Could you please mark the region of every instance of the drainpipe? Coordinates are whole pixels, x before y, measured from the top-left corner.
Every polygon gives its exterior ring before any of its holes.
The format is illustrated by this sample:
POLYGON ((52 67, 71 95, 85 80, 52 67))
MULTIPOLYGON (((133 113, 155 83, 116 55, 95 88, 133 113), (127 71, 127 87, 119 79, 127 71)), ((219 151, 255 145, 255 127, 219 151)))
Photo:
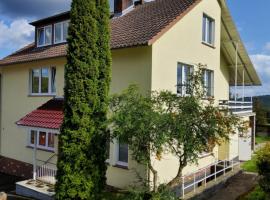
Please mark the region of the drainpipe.
POLYGON ((236 50, 235 65, 235 103, 236 105, 237 98, 236 93, 237 95, 237 81, 238 75, 237 77, 238 69, 238 45, 239 45, 237 41, 236 44, 236 50))
POLYGON ((37 131, 35 131, 34 134, 34 144, 33 159, 33 180, 36 180, 37 163, 36 164, 37 150, 37 131))

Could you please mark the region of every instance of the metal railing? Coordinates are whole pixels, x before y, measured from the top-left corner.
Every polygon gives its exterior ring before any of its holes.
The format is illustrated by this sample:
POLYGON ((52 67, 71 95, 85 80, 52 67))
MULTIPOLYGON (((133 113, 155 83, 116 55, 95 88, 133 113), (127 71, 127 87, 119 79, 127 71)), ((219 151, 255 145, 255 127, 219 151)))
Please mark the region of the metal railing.
POLYGON ((39 180, 46 183, 51 184, 55 185, 54 184, 56 183, 56 179, 57 167, 55 164, 49 163, 47 163, 37 168, 37 180, 39 180))
POLYGON ((231 111, 234 114, 238 114, 249 113, 253 112, 253 102, 251 101, 241 101, 225 100, 220 100, 219 102, 219 106, 223 109, 227 109, 231 111))
POLYGON ((199 187, 204 185, 205 188, 207 186, 207 182, 211 181, 209 180, 217 181, 217 177, 224 176, 226 175, 227 171, 234 170, 235 166, 240 166, 240 162, 238 161, 237 157, 231 160, 226 160, 218 161, 208 166, 189 174, 182 176, 182 187, 181 185, 182 193, 182 198, 184 198, 186 193, 192 192, 196 193, 196 191, 199 187), (213 172, 210 171, 214 170, 213 171, 213 172))

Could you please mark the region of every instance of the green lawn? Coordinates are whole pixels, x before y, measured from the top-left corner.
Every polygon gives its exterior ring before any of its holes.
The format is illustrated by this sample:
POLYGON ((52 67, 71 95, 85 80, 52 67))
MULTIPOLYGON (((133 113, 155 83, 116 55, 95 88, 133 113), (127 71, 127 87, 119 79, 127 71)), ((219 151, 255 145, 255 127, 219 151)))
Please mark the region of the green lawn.
POLYGON ((270 137, 268 136, 256 136, 256 139, 255 140, 257 144, 268 142, 270 141, 270 137))
POLYGON ((241 197, 237 200, 266 200, 267 198, 265 194, 259 186, 257 186, 253 189, 255 190, 253 190, 243 197, 241 197))
POLYGON ((256 159, 256 155, 254 155, 251 160, 244 162, 241 166, 244 171, 251 172, 257 172, 256 159))

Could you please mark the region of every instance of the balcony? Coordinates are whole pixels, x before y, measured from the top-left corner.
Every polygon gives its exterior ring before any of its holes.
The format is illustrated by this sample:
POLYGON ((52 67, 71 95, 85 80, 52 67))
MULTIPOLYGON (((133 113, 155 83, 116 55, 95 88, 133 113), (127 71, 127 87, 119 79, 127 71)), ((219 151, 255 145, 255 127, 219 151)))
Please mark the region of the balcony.
POLYGON ((220 100, 219 103, 220 108, 224 110, 227 109, 233 113, 233 114, 240 115, 238 114, 252 113, 253 111, 253 104, 252 100, 247 101, 249 100, 244 99, 244 100, 239 101, 231 100, 220 100))

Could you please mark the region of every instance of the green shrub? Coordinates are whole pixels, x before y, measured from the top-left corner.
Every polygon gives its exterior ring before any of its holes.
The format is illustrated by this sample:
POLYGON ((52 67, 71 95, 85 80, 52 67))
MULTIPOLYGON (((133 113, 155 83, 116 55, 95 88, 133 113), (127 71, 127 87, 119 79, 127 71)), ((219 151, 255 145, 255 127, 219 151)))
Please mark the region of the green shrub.
POLYGON ((240 199, 242 200, 266 200, 267 198, 265 193, 258 185, 255 189, 246 196, 243 198, 240 199))
POLYGON ((267 143, 266 146, 261 149, 257 152, 257 158, 256 165, 257 163, 258 172, 260 176, 259 184, 263 191, 270 195, 270 143, 267 143))

